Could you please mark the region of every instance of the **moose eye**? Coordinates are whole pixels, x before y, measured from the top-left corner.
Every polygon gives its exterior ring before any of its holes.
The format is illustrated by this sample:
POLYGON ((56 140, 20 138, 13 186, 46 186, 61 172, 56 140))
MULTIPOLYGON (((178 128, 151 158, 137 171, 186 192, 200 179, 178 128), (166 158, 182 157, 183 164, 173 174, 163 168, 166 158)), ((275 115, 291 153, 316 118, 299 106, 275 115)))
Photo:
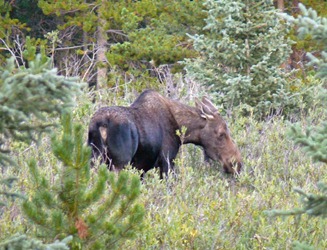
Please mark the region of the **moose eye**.
POLYGON ((219 138, 220 140, 225 138, 226 137, 226 133, 221 133, 219 136, 219 138))

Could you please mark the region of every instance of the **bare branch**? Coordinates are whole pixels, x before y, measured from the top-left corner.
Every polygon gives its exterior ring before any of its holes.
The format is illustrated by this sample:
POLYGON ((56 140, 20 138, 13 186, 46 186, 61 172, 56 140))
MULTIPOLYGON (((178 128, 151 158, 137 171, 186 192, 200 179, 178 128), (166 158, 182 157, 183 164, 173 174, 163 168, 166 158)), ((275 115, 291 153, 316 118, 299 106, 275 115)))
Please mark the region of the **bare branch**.
POLYGON ((15 54, 13 51, 8 45, 1 37, 0 40, 4 45, 6 47, 5 50, 9 51, 13 58, 15 58, 15 60, 17 67, 19 67, 19 63, 15 54))

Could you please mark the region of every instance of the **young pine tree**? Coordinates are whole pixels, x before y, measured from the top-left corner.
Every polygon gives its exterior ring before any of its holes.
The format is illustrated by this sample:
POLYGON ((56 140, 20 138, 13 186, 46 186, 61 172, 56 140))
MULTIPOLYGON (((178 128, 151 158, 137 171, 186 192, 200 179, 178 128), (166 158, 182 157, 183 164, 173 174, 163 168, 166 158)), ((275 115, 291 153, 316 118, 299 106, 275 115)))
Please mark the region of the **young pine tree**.
POLYGON ((113 249, 118 247, 121 239, 130 238, 141 228, 144 210, 136 201, 140 193, 140 183, 139 176, 133 175, 123 171, 118 175, 107 170, 106 166, 101 165, 97 173, 91 172, 89 162, 91 149, 84 144, 82 125, 73 125, 70 115, 65 114, 62 120, 63 131, 61 136, 55 136, 52 140, 52 150, 54 155, 61 163, 61 170, 57 179, 52 183, 38 171, 37 163, 33 160, 28 164, 35 191, 34 195, 23 203, 22 207, 25 215, 37 228, 36 234, 40 238, 50 242, 56 239, 63 239, 70 235, 74 237, 70 244, 71 249, 113 249))
POLYGON ((205 3, 208 15, 204 29, 207 33, 203 35, 192 36, 195 48, 200 54, 199 58, 186 60, 185 68, 189 77, 207 86, 210 92, 217 95, 216 101, 228 109, 243 104, 252 107, 258 116, 263 116, 272 111, 276 112, 291 104, 290 95, 287 82, 285 78, 286 74, 280 66, 285 62, 291 51, 291 43, 285 36, 288 31, 288 26, 281 22, 277 15, 277 11, 269 0, 220 0, 216 1, 208 0, 205 3))

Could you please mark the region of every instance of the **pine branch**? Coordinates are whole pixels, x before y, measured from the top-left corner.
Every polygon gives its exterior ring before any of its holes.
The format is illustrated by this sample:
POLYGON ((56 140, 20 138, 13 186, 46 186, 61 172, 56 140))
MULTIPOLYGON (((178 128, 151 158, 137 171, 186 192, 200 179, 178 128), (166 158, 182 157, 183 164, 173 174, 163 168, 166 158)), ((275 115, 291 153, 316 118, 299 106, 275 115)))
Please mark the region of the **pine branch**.
POLYGON ((56 158, 62 162, 60 176, 53 185, 38 171, 35 161, 31 161, 30 172, 36 191, 32 198, 23 202, 23 210, 25 214, 37 227, 41 228, 42 236, 50 241, 56 238, 60 239, 69 235, 73 235, 72 245, 81 244, 86 247, 97 246, 102 249, 106 242, 119 241, 125 238, 131 238, 142 225, 142 221, 144 214, 144 208, 135 202, 140 193, 140 181, 138 176, 131 176, 128 172, 114 173, 109 173, 105 166, 101 166, 99 173, 91 177, 89 164, 90 156, 90 148, 84 145, 83 140, 84 133, 81 125, 73 124, 71 114, 65 114, 62 119, 62 135, 52 137, 52 151, 56 158), (106 188, 109 180, 111 193, 106 194, 106 188))
POLYGON ((50 128, 56 124, 49 122, 48 116, 61 114, 62 111, 73 105, 73 98, 79 92, 82 85, 76 82, 77 78, 67 78, 57 75, 57 70, 50 68, 50 60, 38 54, 34 60, 29 62, 29 68, 15 66, 14 62, 14 58, 9 59, 6 66, 0 69, 0 115, 2 119, 0 126, 0 164, 4 165, 8 163, 8 158, 4 155, 9 152, 5 146, 5 142, 12 139, 15 140, 29 142, 38 138, 41 133, 50 131, 50 128))
MULTIPOLYGON (((313 160, 318 162, 327 163, 327 123, 323 123, 321 126, 315 127, 309 126, 304 134, 299 126, 292 126, 289 135, 298 144, 302 146, 304 150, 313 160)), ((275 210, 267 211, 266 213, 272 216, 285 215, 301 215, 306 214, 310 216, 319 216, 323 218, 327 218, 327 184, 320 182, 322 183, 318 183, 318 187, 321 193, 317 194, 307 193, 300 189, 295 189, 295 191, 301 195, 302 207, 287 211, 281 210, 275 210)), ((299 5, 303 15, 296 18, 286 15, 282 16, 288 20, 298 25, 298 31, 301 36, 311 34, 314 40, 322 43, 326 50, 327 46, 327 33, 323 31, 327 30, 327 19, 318 17, 317 12, 311 9, 307 10, 304 5, 300 4, 299 5)), ((311 63, 321 66, 320 67, 317 74, 321 79, 326 80, 327 78, 327 54, 326 51, 322 53, 323 58, 320 60, 310 54, 311 63)), ((294 245, 294 249, 314 249, 314 248, 303 243, 295 242, 294 245)), ((322 95, 322 99, 327 99, 327 94, 325 91, 322 95)))
POLYGON ((303 206, 302 208, 298 208, 287 211, 283 210, 275 210, 267 211, 266 213, 271 216, 277 216, 282 215, 286 216, 293 215, 301 215, 306 214, 310 216, 320 216, 324 218, 327 218, 327 185, 323 183, 318 183, 318 187, 321 193, 319 194, 306 193, 301 189, 298 188, 293 190, 301 195, 301 199, 303 206))
POLYGON ((319 58, 310 53, 306 54, 310 60, 309 66, 313 66, 314 65, 318 67, 318 71, 316 75, 318 77, 325 80, 327 79, 327 51, 326 53, 327 45, 327 35, 326 31, 327 17, 319 17, 316 11, 311 8, 307 9, 303 4, 299 3, 299 7, 302 13, 296 18, 293 17, 286 14, 278 14, 294 25, 298 26, 298 33, 299 37, 303 39, 309 35, 312 39, 322 45, 324 50, 321 54, 321 57, 319 58))
POLYGON ((320 162, 327 163, 327 123, 325 123, 320 126, 316 127, 309 126, 304 134, 298 124, 291 127, 291 131, 289 132, 289 136, 298 144, 302 146, 304 151, 310 156, 311 156, 314 161, 320 162))
POLYGON ((57 250, 69 250, 68 244, 72 239, 71 235, 67 237, 61 241, 56 240, 54 243, 49 244, 45 244, 38 240, 29 238, 25 235, 21 235, 17 234, 2 242, 0 242, 0 249, 11 249, 28 250, 32 249, 57 250))

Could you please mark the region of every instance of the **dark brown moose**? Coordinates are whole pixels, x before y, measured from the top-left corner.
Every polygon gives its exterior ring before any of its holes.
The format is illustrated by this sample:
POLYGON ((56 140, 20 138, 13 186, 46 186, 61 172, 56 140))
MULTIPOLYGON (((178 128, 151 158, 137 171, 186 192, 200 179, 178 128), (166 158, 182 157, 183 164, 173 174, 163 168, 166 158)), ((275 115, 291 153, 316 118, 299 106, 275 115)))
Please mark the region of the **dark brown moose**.
POLYGON ((163 173, 167 174, 169 169, 173 167, 173 161, 177 154, 182 143, 192 143, 203 147, 206 158, 221 162, 226 173, 239 173, 242 163, 240 152, 231 137, 226 123, 208 98, 204 97, 202 101, 196 100, 196 107, 191 107, 170 99, 164 97, 152 90, 146 90, 138 97, 130 107, 125 107, 117 106, 100 108, 93 116, 89 125, 88 142, 92 149, 92 158, 96 159, 100 156, 101 162, 106 163, 111 170, 119 170, 129 163, 135 167, 146 172, 154 167, 160 167, 160 177, 163 178, 163 173), (181 129, 183 126, 187 128, 183 142, 181 142, 180 137, 176 135, 176 131, 181 129))

